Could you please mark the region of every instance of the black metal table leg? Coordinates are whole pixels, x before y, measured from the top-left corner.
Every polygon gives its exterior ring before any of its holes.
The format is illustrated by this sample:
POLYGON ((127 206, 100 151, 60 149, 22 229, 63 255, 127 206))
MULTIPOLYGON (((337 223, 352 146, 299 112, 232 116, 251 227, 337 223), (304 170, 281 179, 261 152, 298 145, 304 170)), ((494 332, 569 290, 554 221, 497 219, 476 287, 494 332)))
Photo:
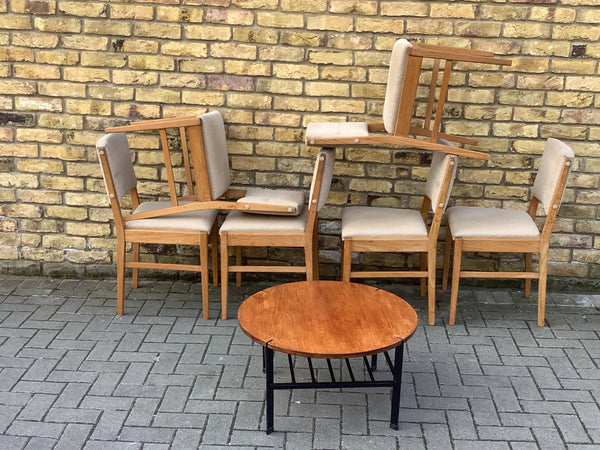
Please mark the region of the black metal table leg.
POLYGON ((270 435, 274 430, 274 369, 273 364, 274 352, 267 346, 264 347, 264 351, 266 370, 266 412, 267 420, 266 433, 270 435))
POLYGON ((398 430, 399 414, 399 410, 401 391, 402 368, 403 364, 403 354, 404 342, 395 349, 393 373, 393 381, 391 405, 391 410, 390 427, 395 430, 398 430))

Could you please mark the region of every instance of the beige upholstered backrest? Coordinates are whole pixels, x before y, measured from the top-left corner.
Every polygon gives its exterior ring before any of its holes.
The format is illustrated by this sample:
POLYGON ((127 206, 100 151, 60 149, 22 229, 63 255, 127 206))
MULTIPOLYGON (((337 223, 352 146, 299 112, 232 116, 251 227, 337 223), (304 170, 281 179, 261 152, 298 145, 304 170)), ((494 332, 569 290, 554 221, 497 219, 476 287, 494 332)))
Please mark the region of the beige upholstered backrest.
MULTIPOLYGON (((317 210, 320 210, 325 204, 330 188, 332 179, 335 160, 335 148, 321 148, 319 151, 315 165, 310 191, 309 199, 312 199, 314 191, 316 187, 316 176, 320 165, 323 165, 323 172, 317 205, 317 210)), ((313 205, 309 205, 310 208, 313 205)))
POLYGON ((390 62, 386 92, 383 109, 383 120, 385 129, 388 133, 393 134, 395 130, 399 106, 401 98, 409 52, 412 46, 406 39, 399 39, 395 44, 392 51, 390 62))
POLYGON ((199 116, 202 122, 203 143, 204 143, 206 162, 208 173, 212 201, 218 199, 230 188, 230 175, 228 154, 224 122, 221 114, 217 111, 213 111, 199 116))
MULTIPOLYGON (((570 166, 574 157, 572 149, 561 141, 550 137, 546 142, 537 175, 532 190, 532 195, 540 200, 546 213, 554 206, 558 207, 560 204, 554 205, 552 203, 560 178, 561 173, 566 165, 570 166)), ((562 187, 564 193, 564 184, 562 187)), ((562 192, 559 201, 562 197, 562 192)))
MULTIPOLYGON (((447 154, 440 152, 434 152, 425 188, 425 195, 431 199, 432 210, 435 210, 439 203, 443 203, 443 210, 446 208, 452 188, 457 168, 457 158, 455 155, 447 154), (452 173, 447 193, 446 198, 440 199, 441 192, 444 185, 444 179, 448 166, 452 164, 453 166, 452 173)), ((448 142, 441 139, 437 142, 446 145, 452 145, 448 142)))
POLYGON ((97 142, 96 147, 98 152, 105 151, 107 158, 109 167, 103 167, 101 162, 101 168, 108 191, 107 179, 110 177, 114 185, 118 202, 125 196, 129 194, 132 188, 136 187, 137 181, 132 163, 130 150, 125 133, 110 133, 105 135, 97 142))

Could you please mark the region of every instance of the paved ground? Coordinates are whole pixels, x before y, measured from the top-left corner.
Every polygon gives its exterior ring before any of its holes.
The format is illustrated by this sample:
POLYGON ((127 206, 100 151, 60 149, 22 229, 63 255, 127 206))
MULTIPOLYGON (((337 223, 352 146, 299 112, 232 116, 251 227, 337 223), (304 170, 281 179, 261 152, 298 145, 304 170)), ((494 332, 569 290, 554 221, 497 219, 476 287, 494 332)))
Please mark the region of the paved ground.
MULTIPOLYGON (((549 294, 546 328, 537 328, 535 300, 523 300, 521 293, 480 289, 462 289, 456 327, 447 326, 448 294, 440 292, 437 326, 425 326, 425 300, 417 296, 415 287, 386 287, 407 299, 418 311, 421 325, 408 345, 405 360, 399 431, 389 429, 389 390, 313 391, 276 392, 275 434, 264 434, 264 380, 261 365, 261 347, 255 345, 239 330, 236 320, 218 321, 218 292, 212 288, 212 321, 202 321, 199 285, 188 282, 142 282, 142 287, 128 294, 125 316, 115 317, 115 280, 89 281, 0 276, 0 449, 114 449, 210 448, 365 449, 583 449, 600 448, 600 295, 549 294)), ((268 283, 251 283, 231 293, 231 316, 244 297, 265 287, 268 283)), ((276 357, 277 373, 283 376, 286 359, 276 357)))

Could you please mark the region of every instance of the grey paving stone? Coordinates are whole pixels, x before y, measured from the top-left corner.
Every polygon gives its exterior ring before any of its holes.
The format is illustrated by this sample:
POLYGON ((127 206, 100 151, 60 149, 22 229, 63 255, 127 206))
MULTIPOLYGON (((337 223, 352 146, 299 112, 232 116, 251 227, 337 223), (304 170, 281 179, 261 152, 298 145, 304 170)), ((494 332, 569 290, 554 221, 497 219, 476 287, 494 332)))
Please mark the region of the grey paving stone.
MULTIPOLYGON (((540 328, 535 324, 536 304, 522 298, 522 293, 465 288, 459 307, 461 314, 457 326, 446 326, 448 293, 440 293, 440 321, 433 327, 426 325, 426 310, 415 286, 389 285, 417 307, 421 324, 406 347, 399 430, 389 428, 390 389, 276 391, 275 433, 265 435, 264 397, 265 391, 261 347, 253 343, 239 328, 236 320, 219 320, 219 291, 211 288, 211 321, 202 320, 198 284, 187 281, 144 282, 142 288, 128 293, 126 316, 114 316, 115 280, 55 280, 0 277, 0 448, 148 448, 367 448, 442 448, 465 449, 593 448, 600 445, 599 405, 600 312, 588 298, 575 295, 558 295, 559 302, 548 301, 548 327, 540 328)), ((231 291, 231 315, 248 294, 277 283, 248 283, 231 291)), ((277 377, 287 375, 287 358, 278 354, 275 360, 277 377)), ((298 375, 309 376, 305 359, 295 357, 298 375)), ((318 375, 328 378, 325 362, 315 359, 318 375)))

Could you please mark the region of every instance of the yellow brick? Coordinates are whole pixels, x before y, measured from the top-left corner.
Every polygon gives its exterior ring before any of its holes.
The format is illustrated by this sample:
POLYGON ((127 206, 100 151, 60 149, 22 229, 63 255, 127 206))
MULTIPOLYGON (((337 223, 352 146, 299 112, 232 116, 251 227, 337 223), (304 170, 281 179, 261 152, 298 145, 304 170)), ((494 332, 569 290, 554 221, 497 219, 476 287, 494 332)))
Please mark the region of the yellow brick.
POLYGON ((55 48, 58 43, 58 36, 54 35, 50 35, 41 33, 14 33, 12 38, 12 42, 14 46, 34 48, 55 48))
POLYGON ((28 260, 40 261, 53 262, 60 262, 64 261, 64 254, 63 250, 52 250, 32 248, 26 247, 28 248, 22 248, 21 253, 23 259, 28 260))
POLYGON ((130 87, 101 86, 100 86, 90 86, 88 90, 91 98, 107 100, 115 100, 119 101, 132 100, 134 93, 134 89, 130 87))
POLYGON ((271 12, 257 12, 257 24, 262 27, 285 28, 302 28, 304 24, 304 17, 302 14, 298 14, 271 12))
POLYGON ((303 91, 303 83, 300 81, 284 80, 280 80, 274 79, 268 78, 270 79, 260 79, 256 81, 256 85, 257 91, 262 92, 267 92, 279 94, 294 95, 301 95, 303 91))
POLYGON ((553 61, 551 70, 555 73, 567 73, 572 74, 593 75, 596 70, 596 61, 576 61, 572 59, 567 62, 558 60, 557 61, 553 61))
POLYGON ((485 170, 477 169, 475 170, 463 169, 459 171, 456 179, 462 183, 473 183, 477 184, 481 183, 486 184, 500 184, 503 177, 504 173, 503 171, 493 170, 485 170))
POLYGON ((17 140, 20 142, 30 142, 61 143, 63 135, 61 131, 53 130, 27 129, 17 129, 17 140))
POLYGON ((119 52, 128 52, 150 54, 154 54, 158 53, 159 43, 153 40, 141 39, 119 39, 112 41, 112 47, 114 51, 119 52))
POLYGON ((566 23, 570 23, 574 21, 576 16, 576 10, 571 8, 542 7, 537 7, 535 6, 531 8, 530 15, 530 20, 536 20, 545 22, 566 23))
POLYGON ((85 17, 98 17, 107 15, 105 10, 106 5, 102 3, 92 3, 85 1, 61 1, 58 6, 60 12, 66 15, 78 16, 85 17))
POLYGON ((472 5, 448 4, 432 4, 431 9, 430 16, 444 19, 449 18, 455 18, 474 19, 475 17, 476 6, 472 5))
POLYGON ((309 30, 322 30, 342 32, 351 32, 353 29, 353 21, 352 17, 342 17, 327 15, 325 16, 309 16, 307 19, 307 23, 306 28, 309 30))
MULTIPOLYGON (((233 39, 237 41, 253 43, 272 44, 276 44, 278 41, 278 33, 273 30, 260 30, 241 28, 235 28, 233 31, 233 39)), ((265 48, 260 50, 266 50, 265 48)))
POLYGON ((20 222, 20 226, 21 230, 25 231, 34 232, 48 232, 53 233, 58 232, 59 227, 58 222, 50 219, 43 218, 41 219, 22 219, 20 222))
POLYGON ((36 54, 37 61, 41 64, 50 64, 61 65, 65 66, 74 65, 78 64, 79 60, 79 56, 77 52, 71 51, 73 52, 62 50, 60 51, 38 51, 36 54))
POLYGON ((44 113, 40 113, 38 121, 38 125, 42 127, 65 129, 73 130, 74 129, 83 129, 83 118, 80 116, 63 115, 44 113))
POLYGON ((89 115, 87 114, 100 115, 111 115, 111 102, 92 100, 67 100, 66 103, 66 113, 89 115))
MULTIPOLYGON (((407 20, 405 32, 411 34, 416 34, 416 33, 428 35, 452 35, 452 23, 449 21, 441 21, 437 19, 425 19, 421 20, 407 20)), ((396 25, 397 29, 402 29, 402 23, 396 25)))
POLYGON ((205 21, 211 23, 217 23, 233 25, 253 25, 254 21, 254 15, 252 11, 233 9, 218 9, 209 9, 207 12, 205 21))
POLYGON ((84 52, 81 56, 81 65, 84 66, 110 67, 115 68, 121 68, 125 66, 127 62, 127 58, 123 55, 118 55, 102 53, 88 52, 84 52))
POLYGON ((519 75, 517 78, 517 88, 522 89, 532 89, 555 90, 562 90, 563 86, 563 77, 558 76, 536 75, 519 75))
POLYGON ((347 161, 375 162, 380 163, 390 163, 390 150, 381 150, 359 149, 349 149, 345 151, 345 157, 347 161))
POLYGON ((233 139, 238 139, 258 141, 271 141, 273 137, 273 128, 269 127, 243 126, 232 125, 229 127, 228 138, 233 139))
POLYGON ((33 65, 14 65, 14 73, 16 78, 37 79, 60 79, 60 71, 58 67, 53 67, 33 65))
POLYGON ((272 61, 295 62, 300 62, 304 60, 304 50, 299 48, 269 47, 259 49, 259 59, 263 61, 272 61))
POLYGON ((560 119, 561 113, 561 109, 551 109, 547 107, 539 108, 518 107, 514 109, 514 115, 513 119, 516 121, 531 122, 538 122, 557 123, 560 119))
POLYGON ((600 78, 593 76, 588 77, 584 76, 582 77, 565 77, 565 89, 573 91, 585 91, 600 92, 600 78))
POLYGON ((164 89, 149 89, 141 88, 136 90, 135 99, 139 102, 148 102, 171 103, 180 103, 180 93, 176 91, 164 89))
POLYGON ((32 204, 27 204, 19 203, 17 204, 10 204, 0 207, 0 211, 2 215, 14 218, 19 218, 23 217, 28 218, 38 218, 42 217, 42 210, 39 206, 32 204))
POLYGON ((455 29, 455 34, 458 35, 474 37, 498 37, 501 35, 502 25, 501 23, 477 22, 465 22, 456 24, 455 29))
POLYGON ((96 20, 85 20, 83 30, 85 34, 98 34, 102 36, 131 36, 131 24, 127 21, 118 21, 96 20))
POLYGON ((29 17, 25 16, 4 15, 0 17, 0 29, 5 30, 11 30, 23 29, 27 30, 32 29, 31 21, 29 17))
POLYGON ((349 88, 347 84, 340 83, 318 82, 308 82, 305 86, 305 94, 309 96, 316 96, 320 97, 327 96, 332 96, 348 98, 349 94, 349 88))
POLYGON ((500 93, 498 98, 500 104, 520 105, 533 106, 539 106, 543 105, 545 96, 544 92, 529 91, 517 90, 505 90, 500 93))
POLYGON ((492 125, 492 133, 497 136, 527 137, 533 138, 538 136, 538 132, 539 130, 537 125, 525 125, 521 123, 497 123, 492 125))
MULTIPOLYGON (((38 149, 37 145, 21 144, 16 144, 12 143, 6 144, 0 143, 0 156, 4 157, 9 156, 28 157, 26 158, 34 157, 38 157, 38 149)), ((3 177, 11 175, 9 174, 3 174, 3 177)))
POLYGON ((323 51, 315 50, 309 52, 309 62, 316 64, 326 64, 345 65, 349 65, 353 64, 353 60, 352 53, 347 51, 323 51))
POLYGON ((186 104, 192 104, 218 106, 224 105, 226 100, 226 96, 222 93, 214 92, 190 91, 183 91, 182 94, 182 102, 186 104))
POLYGON ((145 22, 139 22, 134 24, 134 36, 143 37, 153 37, 165 39, 181 39, 182 35, 182 31, 179 24, 162 23, 152 22, 147 23, 145 22))
POLYGON ((204 25, 184 25, 184 38, 190 39, 208 41, 227 41, 231 39, 231 29, 228 27, 204 25))
POLYGON ((143 20, 153 20, 154 10, 153 6, 131 5, 121 5, 117 4, 110 6, 110 13, 111 19, 120 19, 143 20))
POLYGON ((469 121, 461 122, 451 122, 447 121, 445 127, 445 132, 446 132, 452 135, 460 135, 469 137, 480 136, 485 136, 489 135, 489 125, 486 123, 480 123, 469 121))
MULTIPOLYGON (((245 75, 256 76, 263 76, 267 77, 270 76, 271 70, 270 64, 260 62, 236 61, 225 61, 225 72, 229 74, 245 75)), ((258 82, 264 80, 256 80, 258 82)))
POLYGON ((464 112, 464 119, 484 120, 505 121, 512 119, 513 108, 509 107, 499 107, 494 105, 488 106, 469 105, 465 105, 464 112))
POLYGON ((62 201, 62 196, 60 192, 35 189, 28 190, 27 189, 23 190, 19 190, 18 195, 19 201, 27 203, 44 204, 60 204, 62 201))
POLYGON ((202 9, 194 8, 185 8, 169 6, 157 6, 157 20, 169 22, 203 22, 204 12, 202 9))
POLYGON ((129 66, 131 69, 144 70, 153 70, 151 71, 160 70, 174 70, 174 60, 170 57, 161 56, 141 55, 129 55, 129 66))
POLYGON ((379 180, 352 179, 349 184, 349 189, 355 191, 366 192, 370 192, 389 193, 392 189, 392 185, 389 181, 379 180))
POLYGON ((168 55, 185 56, 206 57, 208 53, 207 52, 207 45, 203 43, 177 42, 170 42, 162 45, 161 48, 162 53, 168 55))
POLYGON ((300 116, 297 114, 293 114, 277 112, 256 112, 256 122, 261 124, 273 126, 300 127, 300 116))
POLYGON ((279 110, 289 110, 298 111, 313 112, 319 110, 319 100, 315 99, 294 98, 284 97, 275 97, 273 104, 273 108, 279 110))
MULTIPOLYGON (((263 156, 290 157, 298 157, 299 152, 297 144, 283 144, 285 143, 270 141, 272 142, 267 142, 257 143, 256 148, 256 154, 263 156)), ((288 172, 291 170, 287 170, 289 159, 279 159, 277 166, 278 171, 288 172)), ((297 160, 295 159, 291 161, 297 160)))
POLYGON ((291 188, 299 187, 299 176, 290 174, 272 173, 257 173, 255 177, 257 186, 273 186, 291 188))
POLYGON ((325 37, 321 34, 298 31, 288 31, 282 33, 281 42, 286 45, 301 46, 320 47, 325 45, 325 37))
POLYGON ((81 30, 81 24, 79 19, 70 19, 64 18, 60 19, 52 18, 38 17, 34 17, 34 24, 35 28, 41 31, 53 33, 79 33, 81 30))
POLYGON ((591 106, 594 99, 594 95, 590 93, 562 92, 548 92, 547 95, 546 104, 551 106, 572 107, 583 108, 591 106))
POLYGON ((113 76, 113 81, 115 84, 130 85, 155 85, 158 81, 158 74, 151 72, 127 71, 119 71, 117 70, 112 72, 113 76))
POLYGON ((570 44, 566 42, 550 41, 527 40, 523 44, 522 54, 536 56, 557 56, 568 57, 570 50, 570 44))
POLYGON ((5 95, 19 95, 17 94, 27 95, 36 94, 35 86, 34 82, 19 81, 7 80, 0 80, 0 91, 5 95))
POLYGON ((234 156, 232 159, 232 169, 237 170, 268 170, 272 171, 275 170, 275 158, 259 157, 252 157, 234 156))
POLYGON ((581 25, 555 25, 552 30, 552 39, 562 40, 579 41, 579 40, 584 41, 597 42, 600 38, 600 30, 597 26, 593 27, 581 25))
POLYGON ((90 236, 105 236, 111 234, 110 226, 106 224, 97 224, 79 223, 67 222, 66 225, 66 233, 70 235, 87 237, 90 236))
POLYGON ((210 56, 218 58, 226 58, 232 55, 236 55, 236 58, 247 60, 255 60, 257 57, 257 50, 256 46, 247 44, 221 43, 216 43, 211 45, 210 56))
POLYGON ((97 82, 106 82, 110 80, 110 73, 108 70, 102 69, 80 68, 82 67, 68 67, 64 69, 64 80, 68 81, 72 81, 88 83, 97 82))
POLYGON ((61 206, 45 206, 45 212, 46 216, 51 218, 73 220, 81 221, 87 219, 87 209, 79 207, 61 206))
POLYGON ((327 0, 306 0, 302 2, 299 2, 295 0, 281 0, 281 7, 282 11, 300 11, 312 13, 325 12, 327 9, 327 0))
POLYGON ((390 19, 383 19, 357 18, 355 25, 355 30, 358 32, 389 33, 400 34, 404 32, 404 23, 402 20, 390 19))
POLYGON ((487 104, 494 102, 494 91, 485 89, 479 89, 475 90, 471 89, 460 89, 456 88, 454 89, 449 89, 447 99, 451 102, 464 103, 487 104))
POLYGON ((43 111, 62 112, 62 103, 61 99, 48 99, 44 97, 33 97, 30 96, 26 97, 19 97, 15 99, 15 104, 16 110, 25 111, 43 111))
POLYGON ((59 190, 64 191, 68 190, 77 191, 82 191, 84 188, 84 180, 70 177, 52 176, 41 176, 40 179, 40 185, 45 188, 59 190))
POLYGON ((594 109, 580 110, 564 110, 563 117, 564 123, 571 124, 585 124, 596 125, 600 123, 600 111, 595 108, 594 109))
MULTIPOLYGON (((381 16, 397 16, 426 17, 428 14, 428 5, 421 2, 411 2, 383 1, 381 3, 381 16)), ((376 2, 366 2, 369 4, 374 4, 375 10, 372 14, 376 14, 376 2)), ((351 3, 341 0, 336 0, 340 3, 351 3)), ((355 4, 359 2, 351 2, 355 4)))
POLYGON ((336 112, 359 113, 365 113, 365 102, 356 100, 340 100, 342 99, 333 100, 323 99, 321 103, 321 110, 324 112, 336 112))

